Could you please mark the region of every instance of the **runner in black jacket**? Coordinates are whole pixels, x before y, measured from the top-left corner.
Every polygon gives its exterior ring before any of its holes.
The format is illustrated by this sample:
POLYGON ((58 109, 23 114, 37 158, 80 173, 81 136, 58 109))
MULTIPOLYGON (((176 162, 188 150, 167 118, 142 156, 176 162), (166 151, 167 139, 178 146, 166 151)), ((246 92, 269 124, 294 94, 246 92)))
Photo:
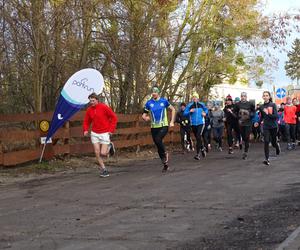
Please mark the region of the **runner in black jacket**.
MULTIPOLYGON (((226 99, 226 104, 223 110, 224 112, 226 121, 225 122, 227 136, 227 140, 229 148, 229 149, 228 153, 231 154, 233 153, 233 131, 235 132, 236 136, 236 138, 240 139, 240 131, 237 117, 234 113, 234 106, 233 101, 231 97, 227 98, 226 99)), ((241 143, 240 140, 239 143, 241 143)))
POLYGON ((189 117, 183 115, 186 105, 185 103, 181 103, 180 106, 180 110, 177 112, 175 121, 180 124, 181 143, 183 152, 184 154, 186 149, 185 146, 185 134, 187 137, 187 142, 189 145, 189 150, 192 150, 192 143, 190 133, 191 135, 191 129, 189 117))
POLYGON ((270 165, 269 158, 269 146, 270 140, 272 145, 276 150, 276 155, 280 155, 280 146, 278 142, 277 141, 277 133, 278 127, 277 120, 278 116, 276 104, 272 102, 272 100, 271 95, 269 91, 264 91, 263 94, 264 104, 260 106, 261 118, 263 122, 264 144, 264 146, 265 160, 262 162, 266 165, 270 165))
POLYGON ((242 139, 245 144, 244 152, 242 157, 244 160, 247 159, 248 152, 249 146, 250 135, 252 127, 252 119, 255 113, 255 108, 254 104, 248 101, 247 100, 247 93, 242 91, 241 96, 241 101, 235 104, 234 111, 235 115, 237 116, 240 128, 242 139))

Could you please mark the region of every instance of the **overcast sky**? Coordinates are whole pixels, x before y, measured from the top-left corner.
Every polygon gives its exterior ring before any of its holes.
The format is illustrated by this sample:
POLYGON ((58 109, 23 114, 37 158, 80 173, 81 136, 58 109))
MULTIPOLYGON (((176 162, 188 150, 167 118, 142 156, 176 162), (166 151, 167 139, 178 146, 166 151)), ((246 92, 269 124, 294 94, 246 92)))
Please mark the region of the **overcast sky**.
MULTIPOLYGON (((268 14, 284 12, 295 12, 295 9, 300 9, 300 0, 266 0, 266 6, 265 13, 268 14)), ((275 86, 285 86, 291 83, 292 81, 291 79, 286 76, 284 66, 286 60, 287 62, 287 57, 286 53, 280 53, 278 49, 274 54, 279 60, 278 70, 274 70, 273 74, 274 82, 275 86)), ((288 38, 288 43, 286 48, 288 51, 291 50, 291 46, 293 41, 297 38, 300 38, 300 34, 295 32, 294 32, 292 36, 288 38)))

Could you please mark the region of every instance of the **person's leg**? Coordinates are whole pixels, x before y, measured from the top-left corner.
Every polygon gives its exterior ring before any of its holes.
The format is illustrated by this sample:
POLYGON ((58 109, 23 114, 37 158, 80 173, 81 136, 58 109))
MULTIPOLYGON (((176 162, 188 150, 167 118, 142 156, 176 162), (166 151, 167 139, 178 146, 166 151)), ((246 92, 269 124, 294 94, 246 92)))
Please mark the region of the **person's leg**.
POLYGON ((104 162, 100 155, 101 151, 101 148, 100 143, 93 143, 93 146, 96 159, 99 165, 99 169, 102 170, 106 169, 105 168, 104 162))
POLYGON ((233 144, 233 136, 232 132, 233 128, 231 124, 228 124, 227 127, 226 131, 227 135, 227 141, 229 148, 232 148, 233 144))
POLYGON ((222 127, 219 128, 219 144, 220 148, 222 148, 222 144, 224 129, 223 125, 222 127))
POLYGON ((248 153, 249 147, 250 138, 251 130, 251 126, 245 126, 244 139, 243 139, 245 142, 245 147, 244 152, 247 153, 248 153))
POLYGON ((158 152, 159 156, 163 163, 167 163, 168 159, 165 149, 165 147, 163 143, 163 139, 167 133, 168 131, 168 127, 164 127, 160 128, 153 128, 151 129, 152 137, 154 142, 157 147, 158 152))
POLYGON ((190 150, 192 150, 193 144, 192 146, 191 134, 191 130, 190 126, 186 126, 188 127, 185 127, 185 131, 187 136, 187 140, 190 146, 190 150))
POLYGON ((201 151, 202 156, 205 157, 206 155, 206 153, 203 147, 202 140, 203 126, 205 125, 199 125, 197 126, 192 126, 192 129, 194 134, 196 138, 196 146, 197 154, 194 158, 198 160, 199 160, 199 157, 201 151))
POLYGON ((268 162, 269 158, 269 148, 270 138, 270 134, 271 134, 269 129, 264 129, 264 146, 265 160, 267 160, 268 162))
POLYGON ((276 155, 279 155, 280 153, 280 146, 277 140, 277 135, 278 129, 276 128, 272 129, 270 131, 270 140, 272 145, 276 150, 276 155))
POLYGON ((290 124, 286 123, 285 125, 287 142, 287 149, 290 150, 291 150, 291 134, 290 130, 291 132, 290 124))
POLYGON ((185 135, 185 130, 183 126, 180 126, 180 130, 181 142, 182 149, 184 152, 185 148, 185 143, 184 139, 185 135))
POLYGON ((294 143, 295 143, 296 139, 296 124, 291 124, 290 127, 290 132, 291 142, 294 143))

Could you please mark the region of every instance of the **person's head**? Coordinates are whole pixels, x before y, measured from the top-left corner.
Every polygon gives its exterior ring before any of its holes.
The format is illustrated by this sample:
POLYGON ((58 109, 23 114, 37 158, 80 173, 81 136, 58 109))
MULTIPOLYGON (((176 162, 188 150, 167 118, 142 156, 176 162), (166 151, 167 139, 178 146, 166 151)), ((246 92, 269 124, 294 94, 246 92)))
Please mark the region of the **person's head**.
POLYGON ((280 108, 284 109, 285 103, 281 103, 280 106, 280 108))
POLYGON ((238 97, 237 97, 234 99, 234 103, 236 103, 240 102, 240 98, 238 97))
POLYGON ((293 106, 294 105, 298 105, 298 101, 297 98, 293 98, 292 101, 293 106))
POLYGON ((90 102, 91 106, 94 106, 98 104, 99 102, 99 98, 97 94, 95 93, 93 93, 89 95, 88 98, 90 102))
POLYGON ((242 92, 241 95, 241 100, 242 102, 246 102, 247 100, 247 93, 246 92, 242 92))
POLYGON ((181 111, 184 111, 186 107, 186 104, 184 102, 180 104, 180 107, 181 111))
POLYGON ((194 92, 192 95, 192 101, 194 102, 198 102, 199 101, 199 97, 198 93, 194 92))
POLYGON ((217 102, 214 107, 215 112, 216 111, 219 111, 220 110, 220 106, 217 102))
POLYGON ((233 102, 232 98, 227 96, 225 101, 226 105, 232 105, 233 103, 233 102))
POLYGON ((288 96, 286 99, 286 104, 291 105, 292 103, 292 98, 288 96))
POLYGON ((263 94, 263 96, 262 96, 265 103, 272 102, 272 98, 270 92, 268 91, 264 91, 263 94))
POLYGON ((152 98, 154 99, 158 99, 160 94, 160 89, 156 86, 155 85, 152 89, 152 98))

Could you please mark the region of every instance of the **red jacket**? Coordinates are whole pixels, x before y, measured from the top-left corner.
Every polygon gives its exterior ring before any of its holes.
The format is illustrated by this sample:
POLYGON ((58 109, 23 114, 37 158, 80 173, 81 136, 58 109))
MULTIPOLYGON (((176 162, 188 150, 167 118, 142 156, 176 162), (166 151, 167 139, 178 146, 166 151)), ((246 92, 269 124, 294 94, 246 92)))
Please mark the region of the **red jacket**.
POLYGON ((88 131, 91 124, 92 122, 92 128, 91 130, 96 133, 104 133, 108 132, 113 133, 115 130, 117 122, 117 117, 115 113, 106 105, 102 103, 99 103, 95 106, 91 106, 87 109, 84 120, 83 125, 83 129, 84 131, 88 131))
POLYGON ((292 124, 296 124, 296 108, 297 110, 296 106, 291 105, 291 106, 286 105, 284 108, 284 119, 285 123, 292 124))

